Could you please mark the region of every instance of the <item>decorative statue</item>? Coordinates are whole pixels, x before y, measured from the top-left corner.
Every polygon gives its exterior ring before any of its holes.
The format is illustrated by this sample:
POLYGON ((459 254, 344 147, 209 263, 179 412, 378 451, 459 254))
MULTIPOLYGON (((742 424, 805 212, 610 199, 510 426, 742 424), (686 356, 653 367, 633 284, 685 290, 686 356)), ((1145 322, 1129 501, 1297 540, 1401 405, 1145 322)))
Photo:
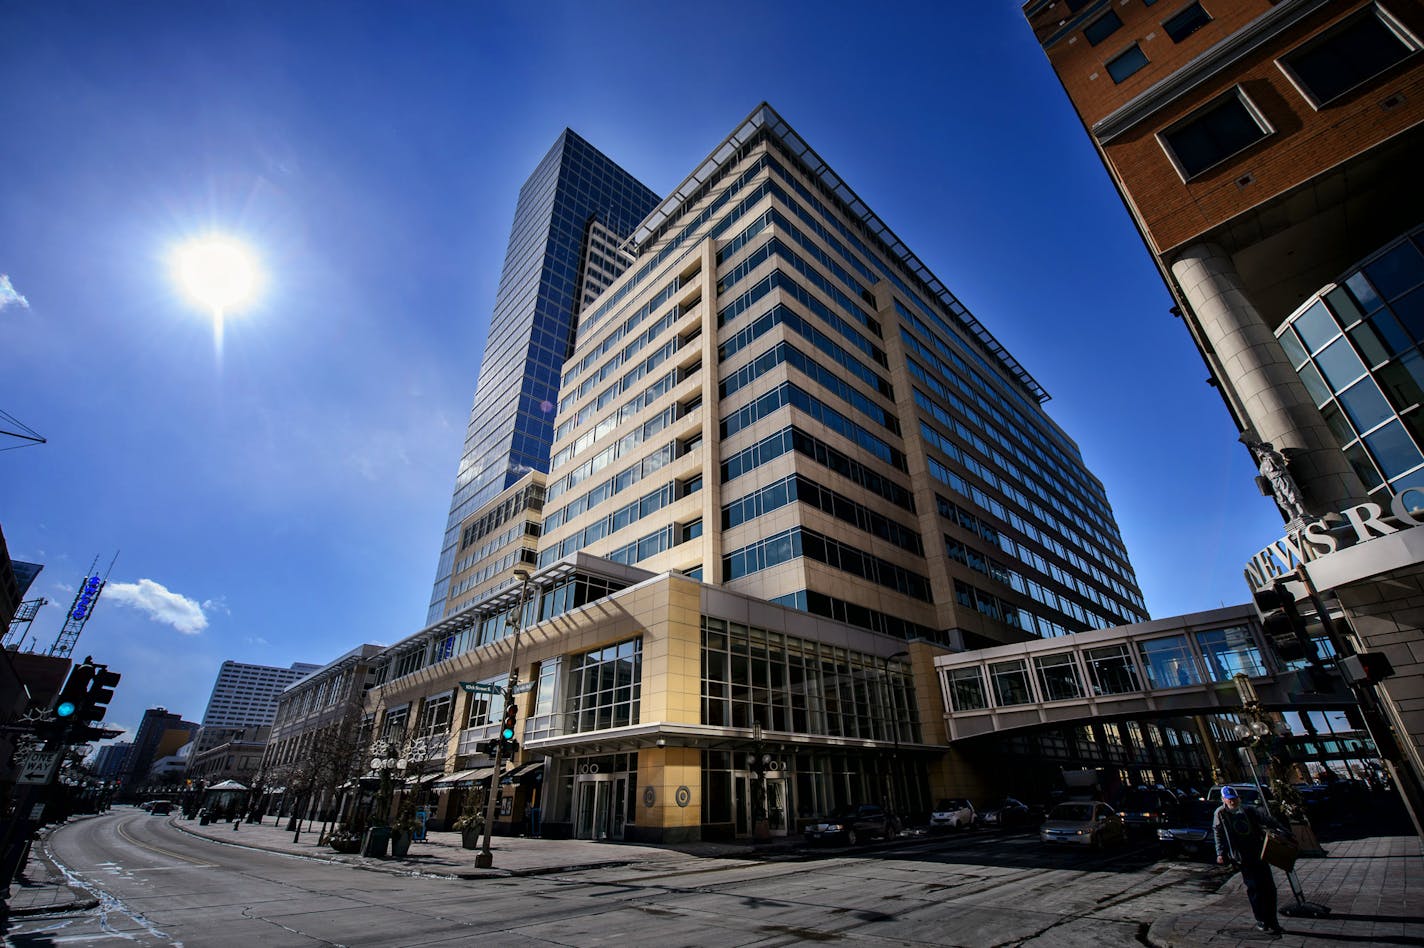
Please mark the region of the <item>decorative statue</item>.
POLYGON ((1306 519, 1307 513, 1303 504, 1300 490, 1289 469, 1289 460, 1269 442, 1245 441, 1246 445, 1258 463, 1260 475, 1257 479, 1264 495, 1269 492, 1288 521, 1300 521, 1306 519))

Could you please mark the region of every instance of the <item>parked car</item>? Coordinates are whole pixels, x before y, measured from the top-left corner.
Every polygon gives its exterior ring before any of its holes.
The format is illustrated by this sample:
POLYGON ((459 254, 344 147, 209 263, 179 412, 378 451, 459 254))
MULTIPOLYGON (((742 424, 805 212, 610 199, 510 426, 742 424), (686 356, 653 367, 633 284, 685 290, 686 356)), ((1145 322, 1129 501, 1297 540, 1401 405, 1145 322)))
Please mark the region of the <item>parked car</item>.
POLYGON ((155 801, 143 801, 139 806, 141 810, 147 811, 151 811, 155 801))
POLYGON ((151 815, 168 815, 173 811, 174 805, 171 801, 154 801, 148 808, 151 815))
POLYGON ((951 829, 967 829, 974 825, 976 818, 975 809, 969 800, 961 798, 940 799, 931 813, 929 825, 931 831, 941 831, 951 829))
POLYGON ((1030 825, 1032 818, 1032 809, 1026 804, 1012 797, 1007 797, 996 801, 980 811, 981 824, 988 828, 1005 829, 1030 825))
MULTIPOLYGON (((1236 791, 1243 805, 1258 806, 1262 805, 1261 792, 1254 784, 1230 784, 1236 791)), ((1207 795, 1206 800, 1214 809, 1222 804, 1222 792, 1223 785, 1212 786, 1207 795)))
POLYGON ((1156 834, 1164 856, 1173 857, 1180 855, 1191 857, 1214 854, 1214 840, 1212 836, 1212 825, 1216 807, 1203 800, 1192 800, 1181 805, 1171 820, 1157 829, 1156 834))
POLYGON ((1154 829, 1170 822, 1178 806, 1178 798, 1166 789, 1140 787, 1127 792, 1118 804, 1117 814, 1123 821, 1127 829, 1154 829))
POLYGON ((805 826, 804 834, 810 843, 837 842, 850 847, 862 841, 873 838, 890 839, 895 835, 894 820, 881 806, 870 804, 851 804, 837 808, 830 816, 805 826))
POLYGON ((1109 843, 1122 842, 1125 838, 1125 830, 1121 820, 1108 804, 1097 802, 1070 802, 1057 805, 1048 815, 1048 819, 1040 828, 1040 840, 1046 843, 1075 845, 1097 849, 1109 843))

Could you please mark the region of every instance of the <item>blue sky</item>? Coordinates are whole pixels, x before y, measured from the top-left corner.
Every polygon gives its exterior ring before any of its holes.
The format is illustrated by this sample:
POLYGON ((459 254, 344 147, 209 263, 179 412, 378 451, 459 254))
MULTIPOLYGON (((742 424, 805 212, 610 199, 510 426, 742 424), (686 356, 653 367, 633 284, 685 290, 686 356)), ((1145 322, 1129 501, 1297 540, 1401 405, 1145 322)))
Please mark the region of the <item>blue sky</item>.
POLYGON ((0 87, 8 91, 0 153, 0 269, 14 289, 0 294, 1 407, 48 438, 46 445, 0 452, 0 519, 13 557, 46 564, 34 593, 52 599, 32 628, 47 648, 91 559, 118 556, 111 583, 77 647, 125 674, 110 719, 131 727, 155 704, 199 719, 221 661, 326 662, 360 641, 393 642, 422 626, 517 189, 565 125, 573 128, 660 194, 669 191, 763 98, 775 106, 1054 396, 1048 407, 1105 483, 1152 614, 1160 617, 1245 601, 1244 561, 1279 535, 1279 515, 1253 486, 1251 466, 1159 278, 1015 2, 857 4, 778 2, 703 7, 654 3, 95 3, 7 3, 0 11, 0 87), (221 360, 214 351, 211 321, 177 297, 164 258, 182 238, 213 229, 241 234, 261 252, 269 283, 260 304, 226 324, 221 360))

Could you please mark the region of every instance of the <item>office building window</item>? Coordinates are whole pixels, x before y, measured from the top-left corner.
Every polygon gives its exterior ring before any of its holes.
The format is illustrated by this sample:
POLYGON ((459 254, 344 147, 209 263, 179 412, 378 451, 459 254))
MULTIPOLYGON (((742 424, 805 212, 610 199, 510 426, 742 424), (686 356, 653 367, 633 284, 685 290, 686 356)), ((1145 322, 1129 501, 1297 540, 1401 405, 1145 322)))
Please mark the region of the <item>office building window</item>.
POLYGON ((1417 52, 1421 44, 1377 4, 1372 4, 1327 32, 1281 58, 1279 64, 1315 107, 1319 108, 1340 98, 1417 52))
POLYGON ((1175 43, 1179 43, 1197 31, 1210 22, 1212 18, 1198 2, 1194 2, 1169 18, 1162 23, 1163 29, 1175 43))
POLYGON ((1090 45, 1097 45, 1124 25, 1116 13, 1111 10, 1092 22, 1084 30, 1084 35, 1090 45))
POLYGON ((1158 137, 1185 182, 1218 165, 1269 135, 1273 130, 1238 87, 1197 112, 1160 133, 1158 137))
POLYGON ((1115 83, 1120 83, 1147 65, 1148 59, 1141 50, 1138 44, 1134 43, 1131 47, 1107 62, 1106 67, 1109 74, 1115 83))

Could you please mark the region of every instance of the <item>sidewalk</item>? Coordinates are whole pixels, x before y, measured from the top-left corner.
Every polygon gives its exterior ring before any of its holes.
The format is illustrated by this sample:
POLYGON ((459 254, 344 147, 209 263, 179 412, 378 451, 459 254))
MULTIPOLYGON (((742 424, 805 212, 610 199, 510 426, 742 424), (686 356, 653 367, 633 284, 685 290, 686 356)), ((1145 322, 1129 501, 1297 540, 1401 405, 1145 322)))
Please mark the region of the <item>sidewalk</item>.
MULTIPOLYGON (((1279 920, 1286 933, 1279 936, 1258 932, 1239 875, 1234 876, 1211 901, 1191 912, 1160 918, 1152 924, 1146 940, 1159 948, 1194 946, 1270 945, 1286 947, 1323 944, 1424 945, 1424 850, 1415 836, 1384 836, 1326 842, 1327 858, 1298 860, 1296 868, 1306 900, 1330 907, 1330 915, 1323 918, 1294 918, 1282 912, 1279 920)), ((1295 904, 1284 873, 1275 872, 1281 909, 1295 904)))
POLYGON ((303 829, 297 842, 293 842, 294 833, 285 829, 286 819, 276 824, 270 816, 263 824, 244 824, 236 831, 231 823, 220 822, 202 826, 198 821, 176 817, 171 820, 180 831, 219 842, 321 859, 373 871, 470 879, 537 875, 554 872, 635 864, 647 871, 670 871, 696 860, 721 859, 737 861, 762 860, 786 852, 801 841, 794 839, 764 846, 729 843, 692 843, 675 847, 580 840, 493 836, 490 844, 494 865, 486 870, 475 866, 478 850, 464 850, 459 832, 429 832, 426 841, 412 843, 407 859, 381 859, 336 853, 328 846, 317 846, 321 824, 311 831, 303 829))
POLYGON ((11 885, 11 895, 5 906, 9 917, 55 914, 85 910, 98 906, 98 900, 84 890, 70 886, 65 878, 50 862, 43 852, 43 834, 36 840, 23 875, 11 885))

